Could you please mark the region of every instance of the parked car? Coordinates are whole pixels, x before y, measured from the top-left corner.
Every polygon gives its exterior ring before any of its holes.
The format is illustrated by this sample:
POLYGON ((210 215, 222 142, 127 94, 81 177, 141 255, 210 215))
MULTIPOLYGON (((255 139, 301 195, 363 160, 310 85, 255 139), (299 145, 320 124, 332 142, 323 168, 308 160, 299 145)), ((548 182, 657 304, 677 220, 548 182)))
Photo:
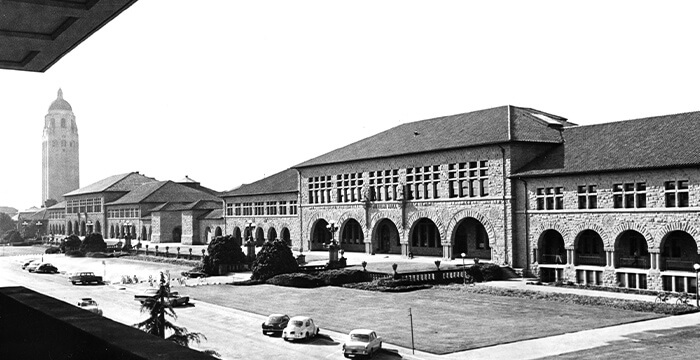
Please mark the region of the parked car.
POLYGON ((97 276, 92 272, 80 272, 70 276, 69 281, 74 285, 78 283, 83 284, 89 284, 93 283, 100 284, 103 282, 101 276, 97 276))
POLYGON ((313 320, 309 317, 303 316, 295 316, 290 319, 287 326, 283 331, 282 336, 284 340, 308 339, 315 336, 319 333, 320 329, 316 325, 313 320))
POLYGON ((40 260, 36 259, 28 259, 30 260, 25 260, 22 264, 22 269, 26 269, 26 267, 35 262, 37 262, 40 260))
POLYGON ((78 306, 84 309, 94 313, 98 315, 102 315, 103 313, 101 309, 99 309, 97 302, 91 298, 83 298, 78 302, 78 306))
POLYGON ((358 356, 363 356, 372 357, 376 352, 381 350, 382 346, 382 338, 377 336, 375 331, 367 329, 354 329, 349 334, 349 340, 343 344, 343 353, 346 358, 358 356))
MULTIPOLYGON (((168 296, 164 299, 167 304, 174 307, 179 306, 183 306, 188 304, 190 299, 189 296, 182 296, 177 292, 170 292, 168 296)), ((157 298, 158 288, 149 288, 144 290, 144 292, 134 295, 134 299, 138 301, 143 304, 147 299, 152 298, 157 298)))
POLYGON ((276 334, 281 334, 288 324, 290 319, 289 316, 282 314, 271 314, 266 321, 262 323, 262 333, 266 335, 267 333, 276 334))
POLYGON ((208 274, 205 273, 200 271, 184 271, 180 273, 182 274, 181 275, 188 278, 199 278, 208 277, 208 274))
POLYGON ((58 268, 53 265, 49 263, 42 263, 37 266, 37 267, 32 270, 33 269, 28 270, 31 272, 42 273, 58 273, 58 268))
POLYGON ((40 261, 34 261, 25 267, 25 271, 26 270, 30 272, 34 272, 38 266, 42 264, 40 261))

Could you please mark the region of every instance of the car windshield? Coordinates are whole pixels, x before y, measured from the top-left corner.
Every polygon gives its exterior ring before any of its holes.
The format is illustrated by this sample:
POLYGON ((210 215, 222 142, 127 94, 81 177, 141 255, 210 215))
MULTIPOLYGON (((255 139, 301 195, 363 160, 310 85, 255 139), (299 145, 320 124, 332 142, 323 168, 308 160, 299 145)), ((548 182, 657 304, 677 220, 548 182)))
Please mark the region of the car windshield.
POLYGON ((283 316, 270 316, 268 320, 268 323, 273 324, 282 322, 284 318, 283 316))
POLYGON ((352 341, 365 342, 369 342, 369 335, 363 334, 351 334, 350 336, 350 340, 352 341))
POLYGON ((296 321, 292 321, 292 325, 296 327, 302 327, 303 325, 303 321, 295 320, 296 321))

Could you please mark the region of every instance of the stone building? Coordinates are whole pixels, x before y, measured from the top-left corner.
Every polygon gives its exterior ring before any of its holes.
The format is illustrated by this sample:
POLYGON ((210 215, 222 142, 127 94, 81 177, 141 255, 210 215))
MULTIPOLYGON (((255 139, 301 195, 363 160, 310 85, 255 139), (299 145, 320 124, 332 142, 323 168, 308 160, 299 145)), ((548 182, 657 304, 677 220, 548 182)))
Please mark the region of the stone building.
POLYGON ((79 188, 79 142, 78 131, 75 116, 69 103, 63 99, 63 93, 59 88, 57 99, 52 102, 45 117, 42 142, 42 205, 47 200, 51 199, 59 202, 63 200, 63 195, 79 188))
POLYGON ((266 240, 280 239, 290 244, 294 249, 304 251, 300 236, 300 216, 298 210, 298 189, 299 185, 297 171, 289 169, 249 184, 243 185, 233 190, 220 194, 224 201, 225 234, 230 234, 242 244, 244 240, 254 239, 258 247, 266 240))
POLYGON ((581 283, 647 289, 694 292, 697 286, 694 265, 698 263, 698 240, 700 236, 700 146, 697 141, 700 131, 700 112, 664 116, 563 129, 561 143, 513 175, 519 196, 516 202, 516 242, 526 247, 525 252, 529 253, 533 271, 546 280, 563 280, 581 283))

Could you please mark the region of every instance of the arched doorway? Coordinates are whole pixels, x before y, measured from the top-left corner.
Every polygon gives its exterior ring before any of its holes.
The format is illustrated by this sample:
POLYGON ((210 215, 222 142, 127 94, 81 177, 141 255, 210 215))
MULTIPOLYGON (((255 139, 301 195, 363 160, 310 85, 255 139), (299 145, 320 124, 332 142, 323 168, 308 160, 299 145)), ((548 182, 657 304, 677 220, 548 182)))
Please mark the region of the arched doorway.
POLYGON ((204 236, 205 241, 207 244, 211 242, 212 238, 212 232, 210 227, 208 225, 205 229, 204 236))
POLYGON ((221 227, 217 226, 215 230, 215 237, 219 237, 222 236, 222 231, 221 227))
POLYGON ((578 265, 605 266, 606 264, 604 245, 602 238, 596 231, 588 229, 581 232, 576 238, 574 246, 575 248, 574 264, 578 265))
POLYGON ((277 240, 277 233, 274 227, 270 227, 268 230, 268 235, 267 237, 268 241, 272 241, 277 240))
POLYGON ((181 242, 182 229, 181 226, 177 226, 173 229, 172 234, 173 243, 174 242, 181 242))
POLYGON ((472 218, 465 218, 459 222, 454 231, 454 244, 452 252, 452 258, 459 258, 463 252, 469 258, 491 259, 491 250, 488 235, 486 230, 482 223, 476 219, 472 218))
POLYGON ((74 234, 78 235, 80 234, 79 225, 78 221, 76 221, 78 220, 74 221, 74 226, 73 228, 74 234))
POLYGON ((646 269, 650 268, 650 255, 648 251, 647 242, 642 234, 634 230, 627 230, 619 235, 615 243, 615 251, 616 255, 615 260, 615 268, 619 268, 624 267, 646 269))
POLYGON ((147 231, 145 226, 142 226, 140 238, 140 240, 146 240, 147 238, 147 231))
POLYGON ((668 233, 663 238, 661 242, 661 270, 694 271, 693 265, 699 261, 697 244, 695 240, 691 235, 684 231, 677 230, 668 233))
POLYGON ((256 231, 255 241, 255 245, 258 246, 262 246, 264 243, 265 242, 264 233, 263 229, 260 227, 258 227, 256 231))
POLYGON ((352 251, 365 252, 364 236, 362 228, 357 220, 351 218, 346 221, 342 226, 341 232, 339 240, 340 246, 346 251, 352 251))
POLYGON ((540 237, 538 244, 539 259, 538 260, 539 264, 566 264, 567 260, 564 242, 562 235, 557 230, 546 230, 540 237))
POLYGON ((287 245, 291 247, 292 245, 291 239, 290 237, 290 233, 288 229, 289 228, 284 227, 281 232, 281 240, 285 242, 287 245))
POLYGON ((86 225, 85 221, 81 221, 80 226, 80 234, 81 236, 85 236, 86 234, 86 225))
POLYGON ((442 256, 442 251, 441 237, 439 231, 439 230, 433 221, 427 218, 420 218, 414 225, 411 231, 411 252, 415 255, 442 256))
POLYGON ((100 233, 101 235, 101 224, 99 220, 95 222, 95 231, 96 233, 100 233))
POLYGON ((393 221, 385 218, 379 221, 376 226, 375 233, 372 238, 373 247, 373 251, 377 253, 386 253, 401 254, 401 247, 399 234, 396 226, 393 221))
POLYGON ((110 224, 109 237, 110 238, 114 238, 115 236, 115 229, 113 223, 111 226, 110 224))
POLYGON ((152 237, 152 229, 149 225, 148 230, 148 236, 147 240, 150 241, 152 237))
POLYGON ((72 222, 68 222, 67 230, 68 234, 66 235, 71 235, 73 233, 73 229, 72 222))
POLYGON ((329 225, 327 221, 323 219, 320 219, 315 222, 311 234, 311 250, 322 250, 326 244, 329 244, 331 239, 331 235, 327 227, 329 225))

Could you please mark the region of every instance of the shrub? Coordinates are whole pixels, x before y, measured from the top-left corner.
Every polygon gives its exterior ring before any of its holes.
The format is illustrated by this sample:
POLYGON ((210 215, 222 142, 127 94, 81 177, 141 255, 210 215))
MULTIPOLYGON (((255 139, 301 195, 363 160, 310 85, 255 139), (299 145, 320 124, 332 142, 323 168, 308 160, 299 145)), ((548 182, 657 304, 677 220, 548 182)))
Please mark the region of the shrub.
POLYGON ((76 250, 80 248, 81 242, 77 235, 72 234, 68 237, 61 243, 60 247, 61 251, 67 254, 70 251, 76 250))
POLYGON ((79 250, 70 250, 65 253, 66 256, 73 257, 85 257, 85 253, 79 250))
POLYGON ((431 288, 433 285, 417 283, 407 279, 400 279, 386 278, 369 282, 346 284, 343 287, 369 291, 392 292, 406 292, 431 288))
POLYGON ((19 231, 13 230, 12 231, 8 231, 3 238, 4 242, 9 243, 18 243, 23 241, 23 239, 19 231))
POLYGON ((293 287, 302 288, 312 288, 324 286, 322 279, 312 274, 302 273, 293 273, 289 274, 282 274, 272 277, 265 282, 272 285, 293 287))
POLYGON ((60 248, 58 247, 50 247, 45 250, 45 254, 53 254, 60 253, 60 248))
POLYGON ((105 258, 114 257, 110 254, 109 254, 102 252, 89 252, 84 256, 92 258, 105 258))
POLYGON ((85 253, 92 252, 106 252, 107 246, 101 234, 99 233, 91 233, 85 237, 80 246, 80 250, 85 253))
POLYGON ((255 260, 252 265, 252 274, 251 278, 255 280, 266 280, 280 274, 291 273, 297 272, 299 268, 295 258, 287 244, 280 240, 265 242, 257 255, 255 260))
POLYGON ((341 286, 346 284, 362 282, 367 282, 371 280, 369 274, 363 271, 355 269, 340 269, 336 270, 329 270, 312 273, 293 273, 277 275, 267 280, 266 283, 279 286, 283 286, 305 288, 311 288, 325 286, 341 286))
POLYGON ((220 236, 213 239, 208 246, 208 254, 202 260, 204 272, 211 275, 217 274, 219 265, 230 264, 242 264, 245 260, 245 255, 238 244, 236 239, 230 235, 220 236))

